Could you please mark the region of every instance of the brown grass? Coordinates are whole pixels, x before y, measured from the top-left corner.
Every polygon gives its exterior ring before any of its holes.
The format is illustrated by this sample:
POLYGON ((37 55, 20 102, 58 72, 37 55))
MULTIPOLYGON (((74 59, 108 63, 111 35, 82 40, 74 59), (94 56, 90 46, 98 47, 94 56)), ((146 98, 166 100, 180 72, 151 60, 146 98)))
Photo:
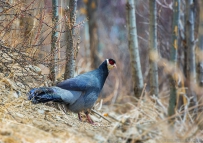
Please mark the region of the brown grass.
MULTIPOLYGON (((103 51, 106 57, 115 57, 119 60, 117 64, 118 68, 115 74, 110 74, 104 87, 106 98, 103 100, 105 104, 99 111, 100 106, 96 106, 95 110, 106 117, 111 123, 92 113, 91 117, 96 123, 96 125, 89 125, 83 115, 83 122, 78 121, 77 114, 69 112, 65 113, 61 110, 57 110, 56 108, 42 104, 33 105, 27 99, 26 94, 29 90, 29 87, 36 87, 49 85, 47 77, 42 75, 49 73, 48 69, 43 65, 46 70, 38 73, 28 68, 24 65, 19 65, 17 60, 9 58, 7 54, 0 52, 1 56, 1 67, 4 66, 2 73, 0 73, 0 143, 48 143, 91 142, 108 142, 112 143, 121 142, 121 143, 130 142, 164 143, 171 142, 203 142, 202 127, 203 129, 201 113, 197 120, 193 120, 193 113, 189 112, 189 107, 186 112, 177 111, 173 127, 168 122, 167 112, 169 91, 165 86, 160 92, 159 98, 148 96, 151 94, 144 91, 145 95, 139 100, 132 96, 132 82, 129 75, 130 71, 128 57, 127 53, 123 54, 123 59, 121 56, 125 49, 119 52, 116 44, 113 45, 111 40, 104 34, 102 41, 107 48, 103 51), (15 81, 19 77, 23 78, 23 83, 19 80, 15 81), (182 119, 182 113, 186 117, 182 119), (29 86, 24 86, 25 83, 29 86), (12 70, 8 72, 8 69, 12 70)), ((17 4, 14 8, 5 9, 5 13, 14 15, 11 17, 7 16, 8 22, 4 20, 4 29, 1 28, 1 43, 13 48, 20 49, 16 59, 21 59, 22 55, 21 51, 28 52, 30 56, 39 60, 43 59, 43 63, 47 64, 50 56, 49 52, 50 44, 51 30, 50 23, 51 19, 44 11, 40 12, 36 9, 40 14, 35 14, 35 25, 31 27, 29 39, 25 39, 23 33, 19 27, 23 27, 20 23, 20 16, 16 17, 15 13, 23 12, 17 4), (39 40, 45 39, 42 43, 39 40), (43 32, 39 31, 43 28, 43 32), (11 29, 17 29, 16 31, 11 29)), ((163 73, 169 74, 174 72, 174 66, 163 59, 159 59, 155 53, 151 56, 154 60, 158 60, 159 66, 164 67, 163 73)), ((77 73, 81 73, 89 70, 88 58, 84 59, 83 54, 79 53, 77 64, 77 73)), ((63 64, 57 76, 61 77, 65 62, 63 61, 59 64, 63 64)), ((64 54, 62 47, 60 56, 63 60, 64 54)), ((31 61, 23 61, 27 64, 31 64, 31 61)), ((144 55, 142 61, 145 62, 146 55, 144 55)), ((147 74, 147 63, 142 66, 146 66, 146 76, 147 74)), ((15 54, 8 51, 11 56, 15 54)), ((103 28, 100 23, 100 28, 103 28)), ((65 44, 64 41, 60 43, 65 44)), ((86 45, 84 43, 80 45, 86 45)), ((87 51, 83 51, 85 54, 87 51)))
POLYGON ((163 99, 153 98, 146 95, 139 100, 131 96, 119 96, 116 103, 110 106, 108 105, 103 105, 101 110, 96 110, 100 107, 95 107, 95 110, 101 114, 109 115, 106 118, 112 122, 110 123, 95 114, 91 115, 97 125, 91 125, 85 121, 83 116, 84 123, 79 121, 76 114, 69 112, 66 114, 61 110, 41 104, 33 105, 26 97, 25 91, 21 91, 20 87, 11 85, 11 83, 16 84, 9 79, 10 82, 4 82, 9 80, 5 77, 1 77, 0 88, 1 88, 0 93, 0 141, 4 143, 28 142, 32 143, 37 142, 136 142, 140 141, 145 142, 186 142, 186 139, 192 141, 197 141, 203 139, 202 134, 196 123, 202 124, 200 119, 197 123, 189 117, 193 116, 188 112, 188 117, 185 121, 181 120, 180 115, 176 117, 174 129, 170 127, 166 116, 167 112, 167 100, 163 99), (17 90, 22 95, 18 96, 18 94, 15 90, 17 90), (13 87, 17 88, 14 90, 13 87))

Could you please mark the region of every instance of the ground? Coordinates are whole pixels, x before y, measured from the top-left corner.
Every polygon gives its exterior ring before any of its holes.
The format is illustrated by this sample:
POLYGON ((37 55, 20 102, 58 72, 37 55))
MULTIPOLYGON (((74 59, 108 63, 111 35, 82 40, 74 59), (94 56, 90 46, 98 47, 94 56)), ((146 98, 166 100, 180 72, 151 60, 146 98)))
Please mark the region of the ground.
MULTIPOLYGON (((0 101, 0 142, 3 143, 42 142, 58 143, 69 142, 91 142, 121 142, 127 140, 126 135, 128 135, 127 128, 129 127, 122 126, 126 123, 129 116, 138 116, 137 111, 131 111, 131 113, 126 114, 126 117, 120 117, 121 120, 114 119, 107 117, 110 122, 109 122, 95 114, 90 115, 95 122, 95 125, 92 125, 85 121, 85 117, 83 114, 83 122, 79 121, 77 114, 70 112, 64 113, 62 109, 59 110, 49 105, 49 106, 42 104, 33 104, 27 100, 26 94, 22 92, 20 96, 11 88, 12 83, 10 79, 9 82, 5 82, 5 77, 0 84, 1 84, 0 101)), ((104 106, 102 108, 107 109, 110 107, 104 106)), ((134 134, 137 132, 134 128, 133 130, 134 134)), ((116 115, 113 111, 112 114, 116 115)), ((127 106, 123 108, 127 108, 127 106)))
POLYGON ((94 142, 110 140, 116 137, 112 137, 107 138, 109 131, 113 126, 104 120, 97 122, 97 125, 92 125, 86 122, 85 120, 82 122, 78 120, 77 114, 69 112, 65 113, 61 110, 48 106, 41 104, 34 105, 29 101, 27 100, 26 95, 22 95, 19 97, 12 96, 15 91, 7 91, 5 88, 5 91, 1 91, 0 102, 1 100, 0 107, 0 142, 11 143, 11 142, 15 143, 20 142, 94 142))
MULTIPOLYGON (((171 131, 171 126, 168 121, 167 112, 167 101, 163 95, 163 98, 159 98, 145 94, 139 100, 132 96, 122 94, 121 99, 117 98, 117 103, 108 105, 96 104, 94 110, 100 114, 101 116, 91 112, 91 118, 95 121, 94 125, 87 123, 84 115, 82 116, 83 122, 79 121, 77 114, 68 111, 64 112, 63 107, 58 105, 32 104, 27 98, 26 93, 31 89, 27 86, 36 87, 43 86, 38 82, 37 78, 42 79, 42 77, 36 75, 34 80, 27 76, 22 76, 26 79, 21 80, 22 83, 15 78, 21 75, 16 72, 12 72, 6 75, 0 72, 0 143, 66 143, 85 143, 105 142, 114 143, 121 142, 125 143, 146 142, 144 143, 171 142, 202 141, 202 120, 195 121, 191 118, 191 114, 186 112, 189 118, 181 119, 181 114, 177 114, 173 129, 171 131), (25 87, 23 83, 25 83, 28 85, 25 87)), ((167 95, 167 90, 159 93, 161 94, 167 95)))

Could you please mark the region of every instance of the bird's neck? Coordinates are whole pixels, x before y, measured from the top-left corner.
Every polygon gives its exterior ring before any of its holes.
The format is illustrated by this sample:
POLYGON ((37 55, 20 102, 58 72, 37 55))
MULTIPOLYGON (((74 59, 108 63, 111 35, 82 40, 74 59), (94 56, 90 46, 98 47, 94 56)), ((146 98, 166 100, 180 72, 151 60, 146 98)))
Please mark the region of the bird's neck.
POLYGON ((106 63, 103 63, 99 66, 98 71, 99 69, 99 74, 98 79, 99 77, 102 84, 101 86, 103 87, 104 84, 107 77, 109 73, 109 71, 108 71, 106 63))
POLYGON ((101 74, 105 77, 107 77, 109 72, 107 66, 107 64, 108 63, 104 62, 99 66, 98 70, 99 69, 100 72, 101 70, 101 74))

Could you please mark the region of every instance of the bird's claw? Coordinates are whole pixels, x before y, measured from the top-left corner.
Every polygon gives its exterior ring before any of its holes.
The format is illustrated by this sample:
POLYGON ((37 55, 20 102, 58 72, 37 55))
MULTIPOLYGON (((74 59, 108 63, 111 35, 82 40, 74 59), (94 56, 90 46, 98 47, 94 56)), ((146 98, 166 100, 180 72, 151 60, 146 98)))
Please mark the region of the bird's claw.
POLYGON ((94 125, 95 123, 94 122, 89 115, 89 114, 88 110, 86 113, 85 111, 86 117, 89 123, 94 125))
POLYGON ((78 113, 78 117, 80 121, 82 121, 80 113, 78 113))

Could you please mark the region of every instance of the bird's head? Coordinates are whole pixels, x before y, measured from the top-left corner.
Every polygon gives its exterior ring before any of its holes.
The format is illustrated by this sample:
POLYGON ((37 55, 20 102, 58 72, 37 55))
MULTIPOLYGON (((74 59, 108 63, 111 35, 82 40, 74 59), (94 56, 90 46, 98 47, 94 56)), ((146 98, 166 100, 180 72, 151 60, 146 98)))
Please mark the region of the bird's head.
POLYGON ((108 71, 110 71, 112 69, 118 67, 116 65, 116 61, 112 59, 106 59, 108 71))

